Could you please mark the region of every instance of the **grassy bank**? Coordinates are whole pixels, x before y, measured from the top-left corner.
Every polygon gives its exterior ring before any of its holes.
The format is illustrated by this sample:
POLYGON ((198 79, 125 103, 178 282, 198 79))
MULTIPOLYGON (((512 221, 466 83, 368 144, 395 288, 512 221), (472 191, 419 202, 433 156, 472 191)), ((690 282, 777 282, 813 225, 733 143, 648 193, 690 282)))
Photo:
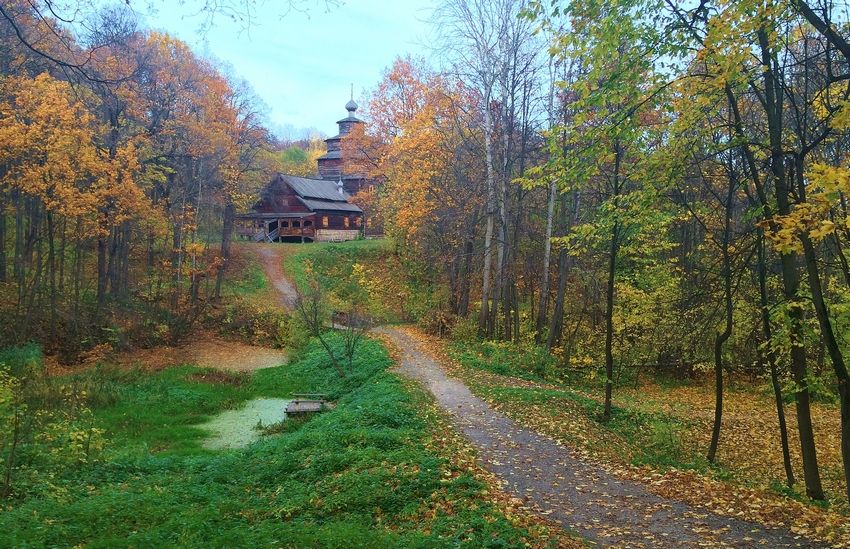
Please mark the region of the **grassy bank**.
POLYGON ((393 253, 392 242, 386 239, 354 241, 339 243, 313 243, 308 245, 286 244, 289 248, 284 264, 284 270, 299 287, 304 287, 308 279, 316 281, 342 311, 351 308, 353 304, 362 308, 376 320, 383 323, 413 322, 434 306, 433 287, 420 267, 406 262, 398 255, 393 253))
POLYGON ((279 244, 288 248, 284 265, 284 270, 298 286, 303 287, 307 279, 307 275, 305 271, 306 261, 311 263, 315 271, 322 275, 323 281, 334 286, 338 285, 340 280, 330 280, 334 274, 341 274, 346 280, 351 276, 353 265, 359 261, 368 261, 377 259, 390 251, 390 241, 383 239, 374 239, 370 240, 358 240, 341 243, 317 242, 306 244, 279 244), (335 266, 338 270, 334 271, 335 266))
POLYGON ((267 278, 260 261, 250 244, 240 243, 234 244, 231 261, 222 286, 222 300, 204 318, 204 329, 215 332, 224 338, 238 338, 253 344, 275 347, 291 347, 293 334, 290 318, 279 306, 279 298, 267 278))
POLYGON ((39 493, 24 493, 3 502, 0 514, 0 546, 266 546, 375 547, 398 546, 520 546, 527 542, 545 543, 546 531, 494 504, 486 484, 449 458, 459 450, 445 444, 446 435, 423 394, 385 371, 391 361, 380 342, 366 341, 356 356, 352 372, 342 380, 329 368, 323 350, 311 344, 290 365, 258 371, 251 377, 212 373, 187 366, 154 373, 94 370, 75 378, 93 391, 89 398, 96 422, 106 431, 107 447, 98 461, 50 472, 50 480, 39 493), (241 451, 213 452, 201 448, 204 433, 199 425, 215 413, 257 396, 280 397, 299 392, 328 392, 339 406, 286 434, 271 436, 241 451))

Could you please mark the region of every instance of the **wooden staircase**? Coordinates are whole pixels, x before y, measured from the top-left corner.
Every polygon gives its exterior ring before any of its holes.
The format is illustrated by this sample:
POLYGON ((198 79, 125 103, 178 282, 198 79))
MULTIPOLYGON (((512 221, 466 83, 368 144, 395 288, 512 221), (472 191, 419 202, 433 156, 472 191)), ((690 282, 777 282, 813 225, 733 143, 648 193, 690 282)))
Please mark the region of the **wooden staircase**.
POLYGON ((268 233, 264 230, 256 233, 250 239, 255 242, 259 242, 265 240, 270 243, 275 241, 279 235, 279 228, 268 233))

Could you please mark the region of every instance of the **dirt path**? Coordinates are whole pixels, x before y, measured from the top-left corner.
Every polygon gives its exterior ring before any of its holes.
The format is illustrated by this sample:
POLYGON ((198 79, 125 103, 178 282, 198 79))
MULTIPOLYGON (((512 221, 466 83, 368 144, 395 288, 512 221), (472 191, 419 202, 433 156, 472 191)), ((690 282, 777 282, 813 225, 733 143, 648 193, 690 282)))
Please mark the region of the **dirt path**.
MULTIPOLYGON (((643 485, 617 479, 595 465, 584 462, 567 448, 542 435, 519 425, 472 394, 463 383, 446 375, 435 359, 412 338, 396 328, 382 327, 373 331, 387 336, 402 352, 399 370, 402 374, 419 381, 434 394, 438 403, 449 412, 455 427, 477 447, 485 466, 503 479, 505 489, 535 507, 547 518, 599 545, 634 547, 821 547, 784 530, 768 529, 762 525, 717 515, 699 508, 652 494, 643 485)), ((258 245, 257 250, 283 306, 291 309, 295 298, 295 288, 283 273, 284 248, 272 245, 258 245)))
POLYGON ((783 530, 769 529, 757 524, 720 516, 680 502, 662 498, 651 493, 642 485, 617 479, 593 465, 582 461, 566 447, 519 425, 477 397, 460 381, 447 377, 436 361, 412 338, 395 328, 387 327, 374 330, 389 337, 403 353, 399 369, 401 373, 423 383, 435 396, 439 404, 449 412, 456 427, 468 437, 478 449, 486 467, 502 478, 506 489, 537 507, 548 518, 598 544, 637 547, 703 546, 708 547, 815 547, 822 546, 783 530))
POLYGON ((294 284, 285 276, 283 269, 283 261, 286 255, 287 250, 284 246, 277 244, 270 244, 258 243, 251 246, 251 250, 255 250, 263 265, 263 268, 274 288, 280 300, 280 305, 287 310, 293 310, 297 295, 294 284))

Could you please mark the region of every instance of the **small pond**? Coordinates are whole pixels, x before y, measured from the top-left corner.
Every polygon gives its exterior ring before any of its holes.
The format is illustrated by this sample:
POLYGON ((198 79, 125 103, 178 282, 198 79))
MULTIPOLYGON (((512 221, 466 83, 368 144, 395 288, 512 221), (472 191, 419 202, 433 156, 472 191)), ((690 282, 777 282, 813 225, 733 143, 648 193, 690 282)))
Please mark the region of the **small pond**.
POLYGON ((267 426, 284 420, 286 416, 285 409, 289 399, 260 398, 247 401, 244 406, 238 409, 224 411, 201 426, 211 434, 204 443, 204 448, 216 450, 239 448, 244 447, 259 439, 261 435, 258 425, 267 426))

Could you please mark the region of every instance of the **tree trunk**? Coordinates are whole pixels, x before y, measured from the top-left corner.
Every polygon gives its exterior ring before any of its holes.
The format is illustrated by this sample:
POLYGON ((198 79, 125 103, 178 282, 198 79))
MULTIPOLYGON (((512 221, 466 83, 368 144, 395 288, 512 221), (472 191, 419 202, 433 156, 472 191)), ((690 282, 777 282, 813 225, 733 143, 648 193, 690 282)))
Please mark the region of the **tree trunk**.
POLYGON ((105 236, 100 236, 97 240, 97 295, 96 293, 98 309, 102 308, 106 300, 106 293, 108 278, 107 260, 108 256, 107 252, 108 246, 107 239, 109 238, 105 236))
POLYGON ((469 312, 470 285, 471 265, 470 267, 473 251, 473 243, 471 239, 466 241, 464 246, 463 265, 460 281, 460 285, 458 305, 458 315, 465 318, 469 312))
POLYGON ((18 289, 18 307, 22 306, 23 302, 24 274, 23 257, 24 239, 23 235, 24 229, 24 205, 20 193, 16 191, 14 196, 16 204, 15 209, 15 238, 13 267, 15 282, 18 289))
POLYGON ((109 234, 106 230, 106 213, 101 212, 102 219, 100 229, 97 240, 97 287, 96 298, 98 315, 105 304, 108 280, 108 268, 107 264, 108 258, 108 242, 109 234))
MULTIPOLYGON (((41 280, 44 263, 42 246, 34 243, 37 240, 38 228, 34 234, 31 230, 30 235, 34 242, 29 245, 35 252, 35 267, 30 292, 24 291, 24 295, 27 299, 25 309, 25 314, 22 333, 24 338, 29 339, 32 335, 30 330, 32 317, 36 309, 35 305, 36 295, 41 291, 41 280)), ((40 225, 40 217, 37 212, 37 206, 33 210, 31 223, 40 225)))
POLYGON ((233 227, 235 216, 235 205, 229 201, 224 207, 222 232, 220 253, 222 262, 218 269, 214 293, 214 300, 221 300, 221 288, 225 272, 230 260, 230 252, 233 227))
POLYGON ((119 251, 120 262, 119 263, 119 295, 126 297, 129 292, 130 268, 130 244, 132 237, 132 227, 130 221, 125 221, 122 225, 122 236, 121 247, 119 251))
MULTIPOLYGON (((485 101, 484 110, 484 133, 486 164, 487 199, 486 212, 486 224, 484 246, 484 262, 482 272, 482 285, 481 306, 479 314, 479 331, 482 335, 486 333, 489 316, 489 301, 491 290, 492 250, 492 241, 494 229, 494 217, 496 212, 495 195, 495 185, 493 169, 492 133, 492 122, 489 101, 485 101)), ((485 97, 489 100, 489 94, 485 97)))
POLYGON ((540 292, 537 318, 535 328, 535 338, 538 343, 542 341, 543 329, 546 323, 548 313, 549 291, 549 278, 551 250, 551 242, 553 226, 554 210, 555 201, 557 196, 557 181, 553 178, 550 184, 547 208, 547 215, 544 245, 544 255, 542 265, 540 292))
POLYGON ((177 218, 173 224, 171 263, 172 276, 171 309, 173 313, 178 312, 181 286, 183 262, 183 233, 183 222, 185 214, 185 205, 182 205, 177 218))
POLYGON ((59 246, 58 284, 59 292, 64 294, 65 286, 65 277, 66 279, 65 269, 67 246, 67 217, 63 217, 61 223, 60 245, 59 246))
POLYGON ((515 280, 512 280, 511 287, 513 308, 512 306, 513 316, 513 340, 515 344, 520 344, 520 329, 521 328, 520 317, 519 292, 515 280))
POLYGON ((606 290, 606 305, 605 320, 606 328, 605 351, 605 374, 606 372, 604 407, 602 421, 608 421, 611 416, 614 359, 613 354, 613 330, 614 298, 617 255, 619 247, 619 236, 618 203, 620 191, 620 167, 623 155, 623 151, 619 142, 615 142, 614 147, 615 156, 612 189, 613 213, 614 217, 609 248, 609 257, 606 290))
POLYGON ((498 337, 497 330, 497 317, 500 305, 504 312, 509 305, 505 300, 506 283, 505 279, 507 255, 506 245, 507 241, 507 228, 505 186, 503 177, 499 177, 498 200, 498 222, 497 227, 498 231, 496 243, 497 252, 496 257, 495 289, 486 333, 491 338, 498 337))
MULTIPOLYGON (((791 321, 791 365, 797 389, 795 393, 797 408, 797 418, 807 495, 814 500, 824 500, 811 419, 810 396, 808 388, 806 354, 805 348, 800 344, 803 338, 804 306, 798 294, 800 282, 796 254, 789 253, 781 255, 781 261, 784 297, 790 308, 789 316, 791 321)), ((770 145, 770 167, 775 189, 778 215, 785 216, 790 215, 789 189, 784 162, 784 153, 782 139, 782 91, 778 88, 774 73, 773 58, 767 31, 763 28, 758 30, 765 95, 765 109, 770 145)))
POLYGON ((111 228, 111 236, 108 249, 107 272, 107 276, 109 285, 110 293, 113 298, 117 298, 119 293, 119 272, 118 263, 120 262, 119 253, 121 234, 118 226, 111 228))
POLYGON ((55 344, 57 339, 56 326, 58 321, 57 314, 57 298, 56 275, 56 264, 54 234, 54 224, 52 212, 47 212, 46 216, 48 248, 48 270, 49 292, 50 312, 49 317, 50 326, 49 331, 51 343, 55 344))
POLYGON ((5 198, 0 197, 0 283, 7 281, 7 256, 6 251, 7 225, 5 205, 5 198))
POLYGON ((711 441, 707 455, 707 459, 710 463, 714 463, 719 442, 722 422, 723 400, 723 373, 724 367, 722 354, 724 345, 731 335, 733 327, 732 276, 729 246, 731 227, 730 227, 736 181, 730 172, 729 179, 729 184, 724 211, 724 225, 722 241, 722 272, 724 287, 724 313, 725 323, 724 330, 716 335, 714 346, 715 392, 715 410, 711 441))
MULTIPOLYGON (((823 343, 829 355, 838 384, 841 413, 841 451, 845 481, 845 496, 850 502, 850 376, 841 350, 834 331, 824 296, 814 246, 808 235, 804 233, 800 238, 803 245, 805 262, 810 290, 820 329, 823 343)), ((802 155, 796 155, 795 168, 794 172, 799 200, 805 202, 805 182, 803 174, 804 164, 802 155)))
POLYGON ((758 274, 762 327, 767 347, 765 357, 768 363, 775 400, 777 412, 783 461, 788 486, 792 487, 795 483, 793 468, 791 460, 784 406, 781 387, 778 376, 777 367, 778 358, 773 348, 772 339, 772 333, 769 314, 769 304, 766 280, 766 264, 764 252, 764 235, 760 230, 758 246, 758 274))
POLYGON ((76 219, 75 230, 76 239, 75 242, 75 249, 73 267, 73 305, 72 309, 73 313, 71 316, 72 322, 78 322, 80 313, 79 308, 82 283, 82 266, 83 262, 82 253, 82 241, 81 237, 82 225, 82 218, 78 215, 76 219))
POLYGON ((602 420, 607 422, 611 416, 613 373, 613 325, 614 299, 617 253, 618 249, 619 225, 615 220, 612 230, 609 251, 609 257, 606 290, 606 311, 605 316, 606 328, 605 351, 605 371, 606 375, 604 405, 602 420))
MULTIPOLYGON (((560 343, 562 338, 565 295, 566 286, 570 267, 570 258, 567 250, 563 248, 559 251, 558 266, 558 285, 556 294, 555 305, 551 319, 547 344, 550 350, 560 343)), ((580 200, 580 193, 574 190, 571 194, 572 199, 571 204, 566 193, 561 195, 560 207, 561 211, 560 215, 563 235, 568 234, 572 224, 577 222, 580 200)))
POLYGON ((803 244, 805 261, 811 295, 818 320, 823 342, 829 355, 837 379, 841 413, 841 451, 845 481, 845 495, 850 502, 850 377, 840 348, 836 338, 824 297, 813 244, 807 235, 802 235, 801 240, 803 244))

